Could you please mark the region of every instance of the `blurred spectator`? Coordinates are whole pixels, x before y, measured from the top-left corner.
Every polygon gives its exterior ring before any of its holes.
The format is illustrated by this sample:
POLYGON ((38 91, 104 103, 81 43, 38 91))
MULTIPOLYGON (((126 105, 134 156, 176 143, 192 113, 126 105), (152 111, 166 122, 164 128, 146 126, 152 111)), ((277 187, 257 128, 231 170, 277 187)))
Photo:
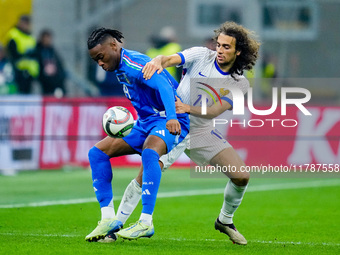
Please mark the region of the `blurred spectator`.
MULTIPOLYGON (((162 28, 159 35, 157 36, 151 36, 150 39, 152 46, 152 48, 148 49, 146 53, 149 57, 153 58, 159 55, 171 55, 181 51, 181 47, 177 42, 176 32, 175 31, 173 27, 168 26, 163 28, 162 28)), ((174 67, 170 67, 166 70, 178 81, 179 81, 181 76, 181 70, 178 68, 174 67)))
POLYGON ((204 42, 204 46, 211 50, 214 50, 215 52, 216 48, 216 43, 214 39, 210 37, 208 38, 206 38, 204 42))
POLYGON ((265 98, 271 98, 272 94, 272 89, 275 77, 276 79, 277 77, 277 73, 275 65, 275 61, 271 55, 265 53, 262 62, 262 77, 264 78, 261 83, 261 87, 262 97, 265 98))
POLYGON ((0 95, 3 94, 12 94, 16 93, 16 86, 14 82, 14 71, 12 65, 11 65, 6 57, 4 48, 0 45, 0 95))
MULTIPOLYGON (((276 62, 274 56, 264 52, 263 56, 261 70, 261 81, 260 85, 261 91, 261 98, 264 99, 270 99, 272 95, 272 91, 273 83, 275 82, 275 78, 277 78, 277 73, 275 63, 276 62)), ((248 78, 251 85, 254 83, 255 73, 254 69, 249 71, 245 72, 245 76, 248 78)))
POLYGON ((58 97, 65 95, 65 79, 66 75, 60 58, 56 50, 53 45, 53 36, 50 30, 45 29, 40 32, 39 39, 36 49, 36 54, 40 69, 40 73, 38 78, 41 85, 43 95, 54 95, 58 97))
POLYGON ((18 92, 22 94, 28 94, 31 92, 32 82, 33 78, 37 77, 39 73, 39 68, 38 63, 34 57, 34 52, 36 45, 36 41, 30 33, 31 23, 30 16, 22 15, 19 20, 16 26, 9 30, 6 36, 5 40, 9 59, 14 69, 15 75, 15 81, 18 87, 18 92))

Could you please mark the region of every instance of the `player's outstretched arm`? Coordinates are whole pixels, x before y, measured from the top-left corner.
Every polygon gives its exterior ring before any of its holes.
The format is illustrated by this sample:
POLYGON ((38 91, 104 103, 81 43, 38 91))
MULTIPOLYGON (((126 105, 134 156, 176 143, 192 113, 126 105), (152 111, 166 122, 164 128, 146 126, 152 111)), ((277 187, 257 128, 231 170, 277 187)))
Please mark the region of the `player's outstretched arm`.
POLYGON ((145 65, 142 71, 144 80, 147 80, 151 78, 153 74, 157 71, 159 75, 164 69, 165 68, 178 65, 182 62, 181 58, 178 54, 174 54, 169 56, 160 55, 156 57, 149 62, 145 65))
POLYGON ((176 113, 188 113, 194 116, 201 117, 201 118, 210 119, 214 118, 218 116, 225 111, 230 109, 233 107, 227 101, 223 100, 222 101, 222 106, 220 103, 216 103, 213 105, 209 107, 207 107, 207 111, 206 114, 202 114, 202 108, 199 106, 192 106, 185 104, 177 97, 176 96, 177 100, 175 103, 176 109, 176 113))
POLYGON ((145 85, 154 89, 158 91, 165 110, 167 122, 166 124, 166 128, 168 129, 171 134, 177 135, 181 133, 181 128, 180 124, 177 119, 175 104, 175 97, 173 88, 170 83, 166 75, 164 74, 160 74, 162 75, 156 75, 151 79, 143 81, 145 85))

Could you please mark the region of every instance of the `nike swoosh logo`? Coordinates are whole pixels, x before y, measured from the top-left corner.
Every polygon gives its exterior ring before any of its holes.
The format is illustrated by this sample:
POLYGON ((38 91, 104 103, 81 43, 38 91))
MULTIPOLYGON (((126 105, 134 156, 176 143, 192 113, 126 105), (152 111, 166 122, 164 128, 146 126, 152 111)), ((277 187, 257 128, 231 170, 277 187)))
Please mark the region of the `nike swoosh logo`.
POLYGON ((199 71, 199 75, 205 77, 207 77, 205 75, 200 72, 199 71))
POLYGON ((125 215, 129 215, 127 212, 127 214, 122 211, 121 210, 121 214, 125 215))

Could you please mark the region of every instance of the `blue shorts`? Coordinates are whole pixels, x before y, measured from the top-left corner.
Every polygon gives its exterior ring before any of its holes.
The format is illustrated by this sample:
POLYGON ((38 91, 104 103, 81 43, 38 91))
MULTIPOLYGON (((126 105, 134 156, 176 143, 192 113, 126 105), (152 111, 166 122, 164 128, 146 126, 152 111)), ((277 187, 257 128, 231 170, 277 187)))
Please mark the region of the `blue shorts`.
POLYGON ((141 155, 142 151, 143 145, 146 139, 150 135, 154 135, 160 137, 166 144, 167 148, 167 152, 169 152, 179 143, 184 139, 189 132, 190 121, 188 116, 186 115, 177 119, 181 125, 181 135, 174 135, 169 132, 166 128, 166 123, 167 121, 165 117, 155 116, 151 116, 147 118, 142 120, 138 119, 129 135, 123 138, 122 139, 132 147, 136 151, 141 155))

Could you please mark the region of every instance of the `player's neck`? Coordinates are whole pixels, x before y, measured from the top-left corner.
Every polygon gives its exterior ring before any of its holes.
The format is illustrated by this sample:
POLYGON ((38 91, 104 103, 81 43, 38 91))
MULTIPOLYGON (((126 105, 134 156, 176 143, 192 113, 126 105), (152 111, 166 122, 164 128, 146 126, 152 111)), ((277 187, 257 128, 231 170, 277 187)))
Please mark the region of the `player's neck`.
POLYGON ((234 63, 235 62, 229 63, 221 64, 216 60, 217 65, 218 65, 221 70, 221 71, 225 72, 229 72, 229 71, 233 65, 234 63))

